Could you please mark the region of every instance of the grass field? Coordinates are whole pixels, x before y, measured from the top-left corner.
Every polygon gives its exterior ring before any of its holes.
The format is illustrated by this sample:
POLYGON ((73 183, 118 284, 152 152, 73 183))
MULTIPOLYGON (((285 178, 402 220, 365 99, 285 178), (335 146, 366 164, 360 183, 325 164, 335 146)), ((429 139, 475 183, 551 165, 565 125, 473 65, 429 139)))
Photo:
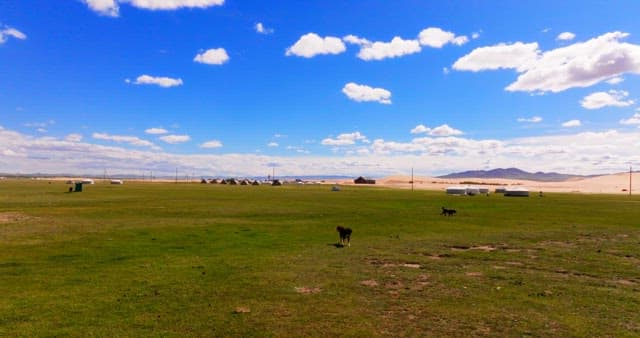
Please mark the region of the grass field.
POLYGON ((4 180, 0 186, 0 336, 497 336, 640 336, 640 196, 559 194, 547 194, 543 197, 510 198, 499 195, 464 197, 447 196, 442 192, 396 190, 368 187, 345 187, 339 192, 332 192, 329 186, 234 186, 157 183, 128 183, 121 186, 101 184, 86 186, 83 193, 66 193, 67 186, 60 182, 4 180), (337 247, 336 225, 350 226, 354 230, 351 248, 337 247), (454 217, 439 216, 442 205, 459 210, 454 217))

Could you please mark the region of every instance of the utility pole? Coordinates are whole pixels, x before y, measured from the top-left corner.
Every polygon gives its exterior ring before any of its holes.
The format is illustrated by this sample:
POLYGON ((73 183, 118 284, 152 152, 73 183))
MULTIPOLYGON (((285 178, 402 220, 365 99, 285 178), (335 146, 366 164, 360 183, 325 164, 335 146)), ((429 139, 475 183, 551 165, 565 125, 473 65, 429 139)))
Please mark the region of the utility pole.
POLYGON ((412 193, 414 190, 414 171, 412 167, 411 172, 411 183, 412 193))

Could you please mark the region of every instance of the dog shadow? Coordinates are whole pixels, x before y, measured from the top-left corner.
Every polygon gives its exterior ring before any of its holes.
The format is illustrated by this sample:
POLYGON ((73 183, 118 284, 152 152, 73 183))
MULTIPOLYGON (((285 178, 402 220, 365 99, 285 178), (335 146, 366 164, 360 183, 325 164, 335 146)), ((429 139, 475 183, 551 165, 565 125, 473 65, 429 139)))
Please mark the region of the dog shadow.
POLYGON ((336 248, 339 248, 340 249, 345 247, 345 245, 338 243, 330 243, 326 245, 333 246, 336 248))

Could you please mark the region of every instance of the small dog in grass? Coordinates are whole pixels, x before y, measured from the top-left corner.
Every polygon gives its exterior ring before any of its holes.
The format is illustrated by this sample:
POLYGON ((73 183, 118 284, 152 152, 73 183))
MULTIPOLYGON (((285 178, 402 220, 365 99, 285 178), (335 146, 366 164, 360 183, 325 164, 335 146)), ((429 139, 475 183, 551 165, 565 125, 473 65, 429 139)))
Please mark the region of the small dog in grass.
POLYGON ((352 233, 352 229, 351 229, 347 227, 337 226, 336 230, 339 232, 340 240, 340 245, 345 246, 345 242, 349 248, 350 246, 350 237, 352 233))
POLYGON ((456 210, 454 209, 448 209, 444 207, 442 207, 442 210, 441 215, 452 216, 456 214, 456 210))

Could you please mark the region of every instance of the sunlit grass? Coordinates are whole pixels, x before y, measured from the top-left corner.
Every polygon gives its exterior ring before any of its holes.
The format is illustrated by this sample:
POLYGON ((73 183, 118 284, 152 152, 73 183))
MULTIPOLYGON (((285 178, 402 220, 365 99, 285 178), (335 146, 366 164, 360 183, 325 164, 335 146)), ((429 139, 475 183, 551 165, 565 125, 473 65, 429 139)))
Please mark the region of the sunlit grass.
POLYGON ((0 180, 0 336, 322 336, 326 335, 371 336, 523 335, 542 336, 638 336, 640 332, 640 200, 637 196, 548 194, 544 197, 510 198, 499 196, 452 197, 440 192, 395 190, 363 187, 346 187, 335 193, 327 186, 228 186, 195 184, 127 183, 121 186, 102 184, 86 186, 83 193, 69 193, 61 182, 0 180), (351 248, 337 248, 336 225, 350 226, 354 230, 351 248), (441 206, 458 209, 454 217, 439 216, 441 206))

